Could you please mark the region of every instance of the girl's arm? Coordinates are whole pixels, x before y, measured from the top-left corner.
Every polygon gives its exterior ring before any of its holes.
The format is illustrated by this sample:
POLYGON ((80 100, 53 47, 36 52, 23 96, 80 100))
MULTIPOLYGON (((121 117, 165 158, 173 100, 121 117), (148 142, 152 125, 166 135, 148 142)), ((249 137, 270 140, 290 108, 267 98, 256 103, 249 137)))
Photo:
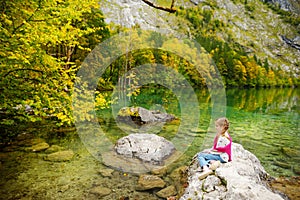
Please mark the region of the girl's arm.
POLYGON ((213 149, 220 152, 226 152, 227 148, 227 146, 230 144, 226 145, 225 147, 217 147, 213 149))
POLYGON ((228 146, 230 143, 230 139, 226 138, 228 137, 220 136, 222 137, 219 137, 217 142, 218 143, 214 144, 214 150, 221 152, 223 152, 227 151, 228 147, 228 146))

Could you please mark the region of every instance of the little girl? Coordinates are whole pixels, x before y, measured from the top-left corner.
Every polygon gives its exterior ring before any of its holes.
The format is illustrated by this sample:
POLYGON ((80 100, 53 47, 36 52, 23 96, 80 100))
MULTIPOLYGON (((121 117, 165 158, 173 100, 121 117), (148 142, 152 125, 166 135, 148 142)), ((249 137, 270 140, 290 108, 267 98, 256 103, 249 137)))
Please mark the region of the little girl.
POLYGON ((217 131, 216 135, 214 139, 213 147, 211 149, 201 152, 197 155, 199 163, 203 172, 202 173, 199 178, 204 178, 213 172, 211 171, 216 169, 220 163, 225 163, 231 161, 231 149, 232 139, 227 131, 229 128, 229 122, 227 118, 223 117, 216 120, 215 123, 216 131, 217 131))

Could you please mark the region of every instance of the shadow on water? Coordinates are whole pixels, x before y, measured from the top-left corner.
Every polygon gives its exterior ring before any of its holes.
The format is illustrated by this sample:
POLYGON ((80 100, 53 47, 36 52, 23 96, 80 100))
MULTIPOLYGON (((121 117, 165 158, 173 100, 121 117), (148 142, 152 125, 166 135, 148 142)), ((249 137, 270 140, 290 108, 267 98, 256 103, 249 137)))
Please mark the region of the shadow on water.
MULTIPOLYGON (((0 190, 1 194, 0 199, 127 199, 160 199, 154 194, 159 190, 141 191, 136 190, 138 176, 109 168, 102 164, 101 160, 90 153, 76 131, 62 132, 57 132, 48 124, 41 124, 35 127, 19 127, 14 130, 19 134, 9 142, 1 145, 0 161, 0 190), (60 162, 49 161, 44 159, 51 153, 49 147, 59 148, 55 151, 71 151, 73 156, 69 160, 60 162), (41 150, 35 149, 38 145, 46 143, 50 146, 41 150)), ((231 123, 230 132, 234 142, 240 143, 258 157, 268 173, 274 176, 294 176, 300 174, 299 164, 300 160, 299 101, 300 96, 299 89, 227 89, 227 100, 226 115, 231 123)), ((180 135, 182 143, 177 145, 186 146, 184 154, 175 162, 170 165, 162 175, 167 184, 175 184, 173 170, 189 163, 192 157, 205 146, 204 141, 214 136, 214 130, 210 124, 213 120, 211 112, 213 107, 210 95, 206 90, 196 91, 199 104, 199 111, 200 115, 198 127, 182 129, 180 135)), ((181 108, 177 97, 170 92, 159 88, 147 88, 136 97, 132 97, 131 102, 132 106, 140 106, 153 109, 153 105, 158 105, 167 112, 179 116, 177 120, 164 124, 156 134, 170 140, 176 137, 182 118, 192 118, 193 116, 186 115, 180 116, 181 108)), ((120 138, 129 134, 115 122, 111 109, 106 109, 98 113, 99 122, 107 140, 113 144, 120 138)), ((92 145, 100 144, 102 140, 91 140, 92 145)), ((111 150, 106 147, 106 151, 111 150)))

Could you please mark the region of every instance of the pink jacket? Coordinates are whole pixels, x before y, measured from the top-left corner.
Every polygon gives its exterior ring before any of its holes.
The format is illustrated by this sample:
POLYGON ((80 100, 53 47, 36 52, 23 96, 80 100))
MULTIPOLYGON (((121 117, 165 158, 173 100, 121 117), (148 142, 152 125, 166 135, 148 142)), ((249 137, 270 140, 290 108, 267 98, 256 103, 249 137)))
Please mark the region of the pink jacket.
POLYGON ((213 145, 213 149, 218 151, 219 152, 227 153, 229 157, 228 161, 231 161, 232 160, 231 155, 231 151, 232 139, 230 135, 228 133, 229 137, 228 139, 230 140, 229 144, 225 145, 227 146, 221 147, 217 147, 218 140, 216 135, 216 137, 215 137, 213 145))

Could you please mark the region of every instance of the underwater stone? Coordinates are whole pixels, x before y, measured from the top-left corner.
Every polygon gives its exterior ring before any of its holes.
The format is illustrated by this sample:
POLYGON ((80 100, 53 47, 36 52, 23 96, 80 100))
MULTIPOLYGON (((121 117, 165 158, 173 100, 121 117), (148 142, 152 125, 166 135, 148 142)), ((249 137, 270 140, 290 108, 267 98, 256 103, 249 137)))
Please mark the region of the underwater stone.
POLYGON ((161 188, 165 187, 166 184, 160 177, 152 175, 142 175, 139 177, 138 184, 136 190, 138 190, 142 191, 157 188, 161 188))
POLYGON ((73 158, 74 154, 75 153, 71 150, 67 150, 65 151, 61 151, 49 154, 50 155, 47 155, 44 159, 48 161, 57 162, 69 161, 73 158))
POLYGON ((103 197, 109 195, 111 192, 112 191, 108 188, 100 186, 96 186, 98 187, 95 187, 90 190, 90 193, 97 195, 99 197, 103 197))
POLYGON ((46 153, 52 153, 60 151, 64 149, 64 148, 57 145, 50 145, 52 146, 48 148, 45 152, 46 153))
POLYGON ((25 150, 28 151, 38 152, 43 151, 49 148, 49 144, 45 143, 47 142, 41 142, 43 143, 39 143, 35 145, 34 145, 31 147, 26 148, 25 150))
POLYGON ((100 169, 99 172, 103 177, 112 177, 112 173, 115 171, 112 169, 100 169))
POLYGON ((286 147, 283 147, 282 149, 283 153, 290 157, 300 157, 300 151, 298 151, 298 150, 286 147))
POLYGON ((175 186, 171 185, 172 186, 169 186, 163 189, 156 193, 157 195, 158 196, 162 198, 165 198, 176 195, 177 193, 175 186))

